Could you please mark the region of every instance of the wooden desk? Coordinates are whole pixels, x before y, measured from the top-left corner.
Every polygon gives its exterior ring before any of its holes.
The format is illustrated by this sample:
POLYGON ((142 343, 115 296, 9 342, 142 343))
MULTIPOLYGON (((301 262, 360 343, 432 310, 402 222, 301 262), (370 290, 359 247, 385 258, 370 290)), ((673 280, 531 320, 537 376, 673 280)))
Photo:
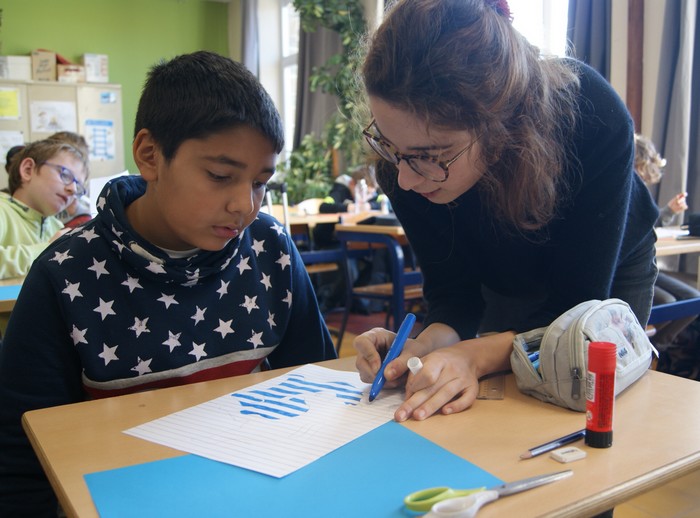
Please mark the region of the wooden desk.
MULTIPOLYGON (((591 516, 700 468, 700 383, 654 371, 650 371, 617 399, 614 421, 614 445, 608 449, 592 449, 576 443, 589 454, 584 460, 561 466, 546 455, 519 461, 519 455, 530 448, 584 427, 585 415, 541 402, 518 391, 512 375, 507 376, 504 400, 479 400, 467 411, 450 416, 435 416, 423 422, 408 422, 409 428, 506 481, 567 468, 574 470, 574 476, 555 484, 499 500, 484 507, 479 513, 480 518, 512 516, 582 517, 591 516)), ((68 517, 96 517, 97 513, 83 478, 84 474, 177 456, 182 452, 123 434, 122 430, 209 400, 281 374, 280 370, 28 412, 23 419, 23 424, 68 517)), ((329 367, 350 370, 354 369, 354 357, 324 362, 329 367)), ((290 516, 303 514, 303 510, 290 508, 290 516)), ((340 474, 328 474, 340 480, 340 474)))
POLYGON ((694 253, 700 252, 700 237, 692 237, 688 236, 680 239, 673 237, 659 237, 656 243, 656 255, 660 257, 665 256, 694 253))
POLYGON ((24 277, 18 278, 0 280, 0 288, 7 287, 7 290, 0 290, 0 314, 5 313, 10 313, 14 307, 19 289, 24 281, 24 277))

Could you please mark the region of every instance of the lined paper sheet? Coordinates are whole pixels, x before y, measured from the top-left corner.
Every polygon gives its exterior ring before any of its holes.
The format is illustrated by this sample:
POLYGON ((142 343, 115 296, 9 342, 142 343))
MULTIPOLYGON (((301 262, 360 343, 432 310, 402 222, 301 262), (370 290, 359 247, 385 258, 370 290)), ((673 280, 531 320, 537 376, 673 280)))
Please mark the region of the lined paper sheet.
POLYGON ((281 376, 127 430, 127 434, 184 451, 258 472, 275 477, 282 477, 293 472, 392 419, 395 411, 402 401, 404 391, 384 389, 373 403, 368 402, 369 385, 360 381, 358 373, 333 370, 315 365, 306 365, 281 376))

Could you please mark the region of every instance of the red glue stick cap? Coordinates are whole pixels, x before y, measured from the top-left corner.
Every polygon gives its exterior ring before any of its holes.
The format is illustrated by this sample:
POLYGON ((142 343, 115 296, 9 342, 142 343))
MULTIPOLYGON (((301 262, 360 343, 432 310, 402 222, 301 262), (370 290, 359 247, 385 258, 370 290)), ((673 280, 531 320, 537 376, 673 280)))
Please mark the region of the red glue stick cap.
POLYGON ((615 344, 610 342, 590 342, 588 350, 588 370, 596 372, 608 372, 615 371, 617 355, 617 348, 615 344))

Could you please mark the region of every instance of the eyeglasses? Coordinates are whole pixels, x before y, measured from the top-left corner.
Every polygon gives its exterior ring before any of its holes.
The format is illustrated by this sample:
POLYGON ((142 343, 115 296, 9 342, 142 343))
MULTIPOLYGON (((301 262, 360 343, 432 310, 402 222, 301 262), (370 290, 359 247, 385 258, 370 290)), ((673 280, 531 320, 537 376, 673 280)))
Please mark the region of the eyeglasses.
POLYGON ((86 190, 84 186, 77 180, 73 172, 69 169, 61 165, 48 162, 41 162, 37 166, 46 165, 54 169, 58 174, 60 179, 64 185, 68 186, 75 183, 75 192, 76 196, 81 196, 85 194, 86 190))
POLYGON ((401 160, 404 160, 414 172, 425 178, 434 182, 443 182, 447 180, 449 176, 449 167, 472 147, 478 139, 478 137, 459 152, 451 159, 447 161, 442 161, 432 156, 427 155, 407 154, 400 153, 390 144, 380 136, 369 131, 374 126, 375 131, 379 132, 375 124, 375 119, 372 119, 369 125, 363 130, 363 134, 371 148, 382 158, 397 166, 401 160))

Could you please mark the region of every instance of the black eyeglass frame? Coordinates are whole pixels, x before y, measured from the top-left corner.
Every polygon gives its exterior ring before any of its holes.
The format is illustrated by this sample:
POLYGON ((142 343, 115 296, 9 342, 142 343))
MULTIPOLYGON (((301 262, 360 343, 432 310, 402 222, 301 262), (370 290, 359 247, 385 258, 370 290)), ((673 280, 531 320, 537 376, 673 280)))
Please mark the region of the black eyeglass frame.
POLYGON ((363 131, 363 135, 370 146, 380 157, 395 165, 399 164, 403 159, 415 173, 431 181, 438 183, 445 182, 449 177, 449 167, 470 149, 479 140, 479 136, 456 154, 452 159, 445 161, 440 160, 430 155, 410 154, 404 154, 394 150, 393 146, 383 138, 370 132, 370 128, 375 125, 376 121, 374 117, 363 131), (426 175, 415 167, 412 160, 420 160, 430 162, 439 166, 444 172, 444 178, 440 179, 432 178, 426 175))

